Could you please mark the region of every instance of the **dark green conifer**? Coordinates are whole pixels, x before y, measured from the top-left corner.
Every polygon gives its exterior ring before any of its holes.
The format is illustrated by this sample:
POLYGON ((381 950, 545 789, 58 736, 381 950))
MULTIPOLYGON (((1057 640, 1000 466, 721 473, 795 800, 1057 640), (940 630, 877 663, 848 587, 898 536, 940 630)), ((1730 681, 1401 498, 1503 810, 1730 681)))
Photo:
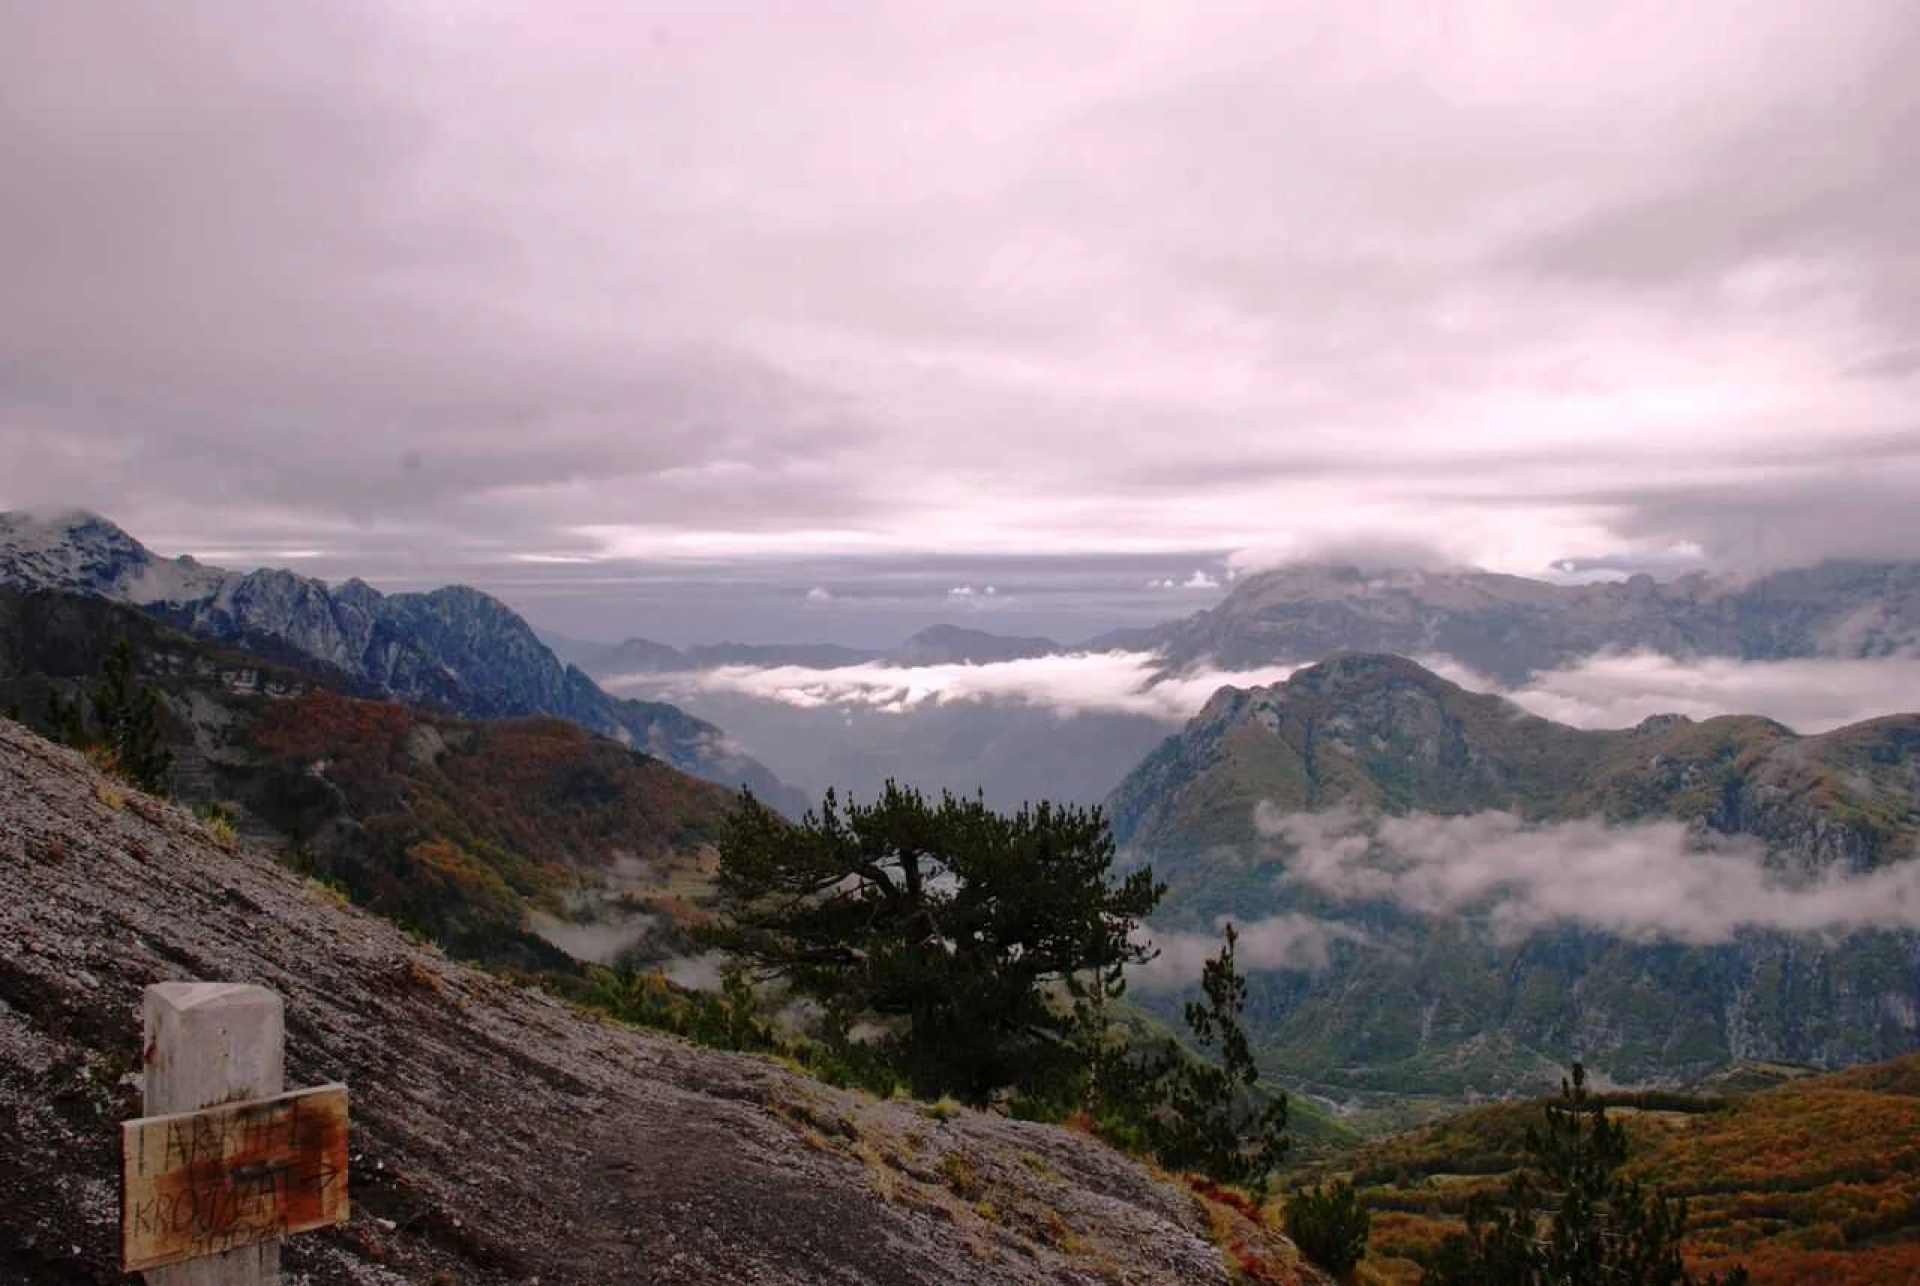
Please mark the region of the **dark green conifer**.
POLYGON ((1077 975, 1106 975, 1147 955, 1133 933, 1164 891, 1146 870, 1110 881, 1114 844, 1100 811, 1040 802, 1007 815, 947 792, 937 802, 890 781, 872 804, 845 803, 830 791, 820 810, 794 826, 745 794, 722 843, 718 884, 729 918, 710 940, 763 972, 779 975, 816 1000, 849 1031, 863 1025, 873 1044, 923 1097, 948 1094, 978 1104, 1005 1090, 1053 1101, 1085 1072, 1085 1047, 1075 1036, 1075 1008, 1056 993, 1077 975))
POLYGON ((1235 964, 1237 930, 1229 923, 1220 952, 1203 966, 1202 999, 1186 1005, 1184 1017, 1200 1047, 1217 1055, 1218 1062, 1193 1058, 1169 1040, 1161 1051, 1136 1064, 1131 1071, 1133 1103, 1146 1146, 1169 1168, 1197 1171, 1220 1182, 1245 1185, 1264 1195, 1268 1175, 1288 1150, 1286 1095, 1261 1096, 1256 1090, 1259 1074, 1240 1019, 1246 1003, 1247 981, 1235 964))
POLYGON ((1350 1181, 1343 1180, 1300 1190, 1288 1198, 1285 1215, 1286 1234, 1309 1260, 1338 1279, 1349 1273, 1365 1255, 1370 1231, 1370 1215, 1350 1181))
POLYGON ((173 756, 164 739, 162 705, 155 690, 137 680, 131 643, 122 637, 110 650, 103 664, 101 677, 90 695, 96 735, 90 736, 78 704, 50 706, 50 721, 54 722, 61 740, 79 747, 101 746, 110 753, 115 768, 143 790, 158 794, 166 793, 173 756))
POLYGON ((69 700, 63 698, 58 688, 49 688, 46 703, 46 725, 50 739, 76 749, 83 749, 88 745, 84 717, 79 699, 69 700))
POLYGON ((160 699, 152 688, 143 686, 136 693, 122 723, 115 754, 122 771, 142 789, 155 794, 167 794, 173 753, 164 741, 160 699))

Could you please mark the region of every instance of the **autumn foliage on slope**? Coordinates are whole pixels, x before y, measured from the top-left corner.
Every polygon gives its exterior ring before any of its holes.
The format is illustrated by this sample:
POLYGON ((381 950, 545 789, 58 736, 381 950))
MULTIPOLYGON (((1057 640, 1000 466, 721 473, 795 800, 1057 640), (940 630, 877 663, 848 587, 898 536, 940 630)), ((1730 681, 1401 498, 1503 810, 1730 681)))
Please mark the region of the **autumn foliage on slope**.
MULTIPOLYGON (((1614 1114, 1628 1129, 1633 1147, 1624 1175, 1689 1202, 1686 1258, 1697 1271, 1719 1271, 1744 1263, 1756 1286, 1920 1286, 1920 1054, 1832 1075, 1812 1077, 1739 1099, 1655 1095, 1636 1111, 1632 1095, 1612 1096, 1614 1114)), ((1371 1263, 1383 1280, 1416 1283, 1475 1192, 1498 1190, 1517 1158, 1517 1128, 1538 1107, 1511 1103, 1468 1112, 1408 1136, 1375 1142, 1330 1165, 1352 1171, 1374 1213, 1371 1263)))
POLYGON ((1787 1283, 1857 1286, 1920 1283, 1920 1060, 1920 1054, 1755 1095, 1726 1112, 1702 1118, 1689 1127, 1648 1129, 1648 1147, 1631 1170, 1691 1196, 1691 1250, 1704 1263, 1743 1257, 1758 1286, 1783 1286, 1787 1283))
POLYGON ((666 868, 698 864, 733 803, 729 792, 562 720, 541 718, 476 723, 431 716, 398 704, 367 701, 317 691, 267 707, 252 736, 253 749, 277 771, 270 789, 258 792, 319 873, 343 883, 356 899, 457 949, 486 958, 511 939, 540 954, 519 932, 527 905, 555 908, 582 876, 629 856, 666 868))

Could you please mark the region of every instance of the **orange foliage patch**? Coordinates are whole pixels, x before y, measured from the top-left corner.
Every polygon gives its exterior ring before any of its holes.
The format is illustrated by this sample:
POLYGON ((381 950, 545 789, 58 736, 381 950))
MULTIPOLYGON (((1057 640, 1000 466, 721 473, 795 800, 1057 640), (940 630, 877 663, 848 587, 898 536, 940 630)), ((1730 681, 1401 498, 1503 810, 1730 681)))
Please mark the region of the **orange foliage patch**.
POLYGON ((564 721, 543 717, 483 723, 433 719, 401 705, 358 700, 318 690, 268 708, 253 738, 256 750, 291 767, 317 768, 346 794, 360 819, 404 811, 431 835, 451 839, 472 854, 491 848, 509 852, 526 866, 578 867, 604 864, 619 852, 646 858, 685 854, 687 866, 698 866, 697 846, 714 836, 732 801, 729 793, 564 721), (442 732, 450 748, 432 756, 407 754, 408 736, 416 727, 442 732))
POLYGON ((295 698, 270 705, 255 738, 258 749, 281 759, 305 763, 338 756, 375 754, 385 759, 397 754, 413 721, 412 711, 400 704, 358 700, 317 689, 295 698))
POLYGON ((1298 1278, 1290 1274, 1283 1276, 1281 1269, 1241 1241, 1234 1241, 1229 1248, 1229 1253, 1243 1281, 1253 1286, 1287 1286, 1298 1278))
POLYGON ((324 779, 303 792, 291 781, 280 797, 307 801, 294 823, 310 826, 339 811, 359 822, 360 848, 334 860, 330 875, 342 880, 360 901, 446 942, 477 951, 498 935, 518 935, 528 902, 556 912, 583 870, 606 867, 624 855, 642 860, 658 885, 636 882, 648 895, 678 893, 686 920, 698 914, 685 897, 698 894, 711 880, 710 847, 732 805, 731 793, 558 718, 471 722, 431 715, 398 704, 359 700, 318 690, 264 707, 251 739, 256 753, 285 772, 324 779))
POLYGON ((1257 1224, 1263 1222, 1263 1212, 1259 1204, 1246 1194, 1223 1186, 1208 1178, 1195 1175, 1188 1178, 1190 1189, 1205 1199, 1233 1209, 1243 1217, 1257 1224))
POLYGON ((1819 1282, 1834 1286, 1879 1286, 1884 1283, 1920 1282, 1920 1097, 1855 1085, 1911 1086, 1920 1072, 1920 1055, 1756 1095, 1732 1111, 1672 1131, 1630 1168, 1634 1174, 1690 1198, 1690 1244, 1697 1263, 1710 1269, 1744 1261, 1758 1286, 1819 1282))
MULTIPOLYGON (((1694 1114, 1639 1113, 1625 1117, 1635 1146, 1628 1174, 1689 1204, 1688 1260, 1696 1269, 1713 1273, 1744 1263, 1756 1286, 1920 1286, 1920 1054, 1787 1085, 1739 1100, 1728 1110, 1694 1114)), ((1446 1235, 1460 1228, 1459 1212, 1469 1192, 1503 1182, 1491 1175, 1475 1179, 1417 1179, 1402 1186, 1378 1183, 1365 1191, 1373 1216, 1370 1263, 1394 1282, 1418 1280, 1418 1264, 1429 1261, 1446 1235)), ((1410 1160, 1439 1175, 1447 1172, 1440 1152, 1468 1153, 1487 1146, 1482 1124, 1504 1152, 1518 1108, 1504 1106, 1462 1115, 1406 1141, 1384 1141, 1357 1158, 1358 1168, 1379 1176, 1410 1160)))

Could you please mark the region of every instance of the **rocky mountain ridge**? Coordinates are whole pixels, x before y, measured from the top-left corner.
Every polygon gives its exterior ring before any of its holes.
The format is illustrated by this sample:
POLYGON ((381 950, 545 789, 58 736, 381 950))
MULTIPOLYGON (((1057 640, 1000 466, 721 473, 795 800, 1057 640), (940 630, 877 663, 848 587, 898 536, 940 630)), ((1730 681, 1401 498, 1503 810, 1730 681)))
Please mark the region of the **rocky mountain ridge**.
POLYGON ((0 514, 0 584, 82 593, 133 604, 204 638, 254 651, 288 649, 352 676, 391 697, 479 719, 548 713, 618 738, 706 779, 751 789, 778 808, 798 814, 808 803, 718 729, 667 703, 612 698, 581 670, 561 663, 519 615, 487 594, 462 586, 387 595, 355 578, 337 587, 278 568, 233 573, 186 558, 162 560, 114 524, 94 514, 76 513, 42 519, 22 514, 0 514))
POLYGON ((1753 834, 1822 867, 1842 861, 1858 868, 1906 854, 1920 834, 1920 714, 1897 714, 1806 738, 1768 718, 1727 716, 1701 721, 1678 715, 1653 716, 1624 731, 1577 729, 1529 714, 1504 697, 1472 692, 1403 657, 1348 652, 1302 670, 1280 685, 1219 690, 1178 736, 1167 739, 1108 800, 1118 841, 1157 851, 1182 842, 1236 842, 1253 838, 1255 798, 1284 813, 1352 804, 1387 812, 1507 809, 1539 820, 1594 816, 1618 822, 1675 816, 1724 834, 1753 834), (1231 790, 1248 805, 1243 813, 1221 807, 1220 791, 1231 790))

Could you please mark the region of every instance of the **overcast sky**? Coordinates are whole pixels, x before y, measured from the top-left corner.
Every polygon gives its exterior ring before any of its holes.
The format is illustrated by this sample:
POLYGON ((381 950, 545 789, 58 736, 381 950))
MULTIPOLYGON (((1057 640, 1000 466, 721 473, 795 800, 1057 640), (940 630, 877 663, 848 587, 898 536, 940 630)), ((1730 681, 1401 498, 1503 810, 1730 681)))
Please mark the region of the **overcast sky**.
POLYGON ((1227 568, 1364 544, 1527 573, 1562 559, 1749 566, 1920 549, 1920 6, 1909 0, 1706 0, 1693 4, 1389 0, 999 0, 280 2, 65 2, 0 7, 0 507, 91 506, 161 550, 400 585, 460 576, 577 632, 857 638, 963 608, 1058 632, 1190 611, 1227 568))

